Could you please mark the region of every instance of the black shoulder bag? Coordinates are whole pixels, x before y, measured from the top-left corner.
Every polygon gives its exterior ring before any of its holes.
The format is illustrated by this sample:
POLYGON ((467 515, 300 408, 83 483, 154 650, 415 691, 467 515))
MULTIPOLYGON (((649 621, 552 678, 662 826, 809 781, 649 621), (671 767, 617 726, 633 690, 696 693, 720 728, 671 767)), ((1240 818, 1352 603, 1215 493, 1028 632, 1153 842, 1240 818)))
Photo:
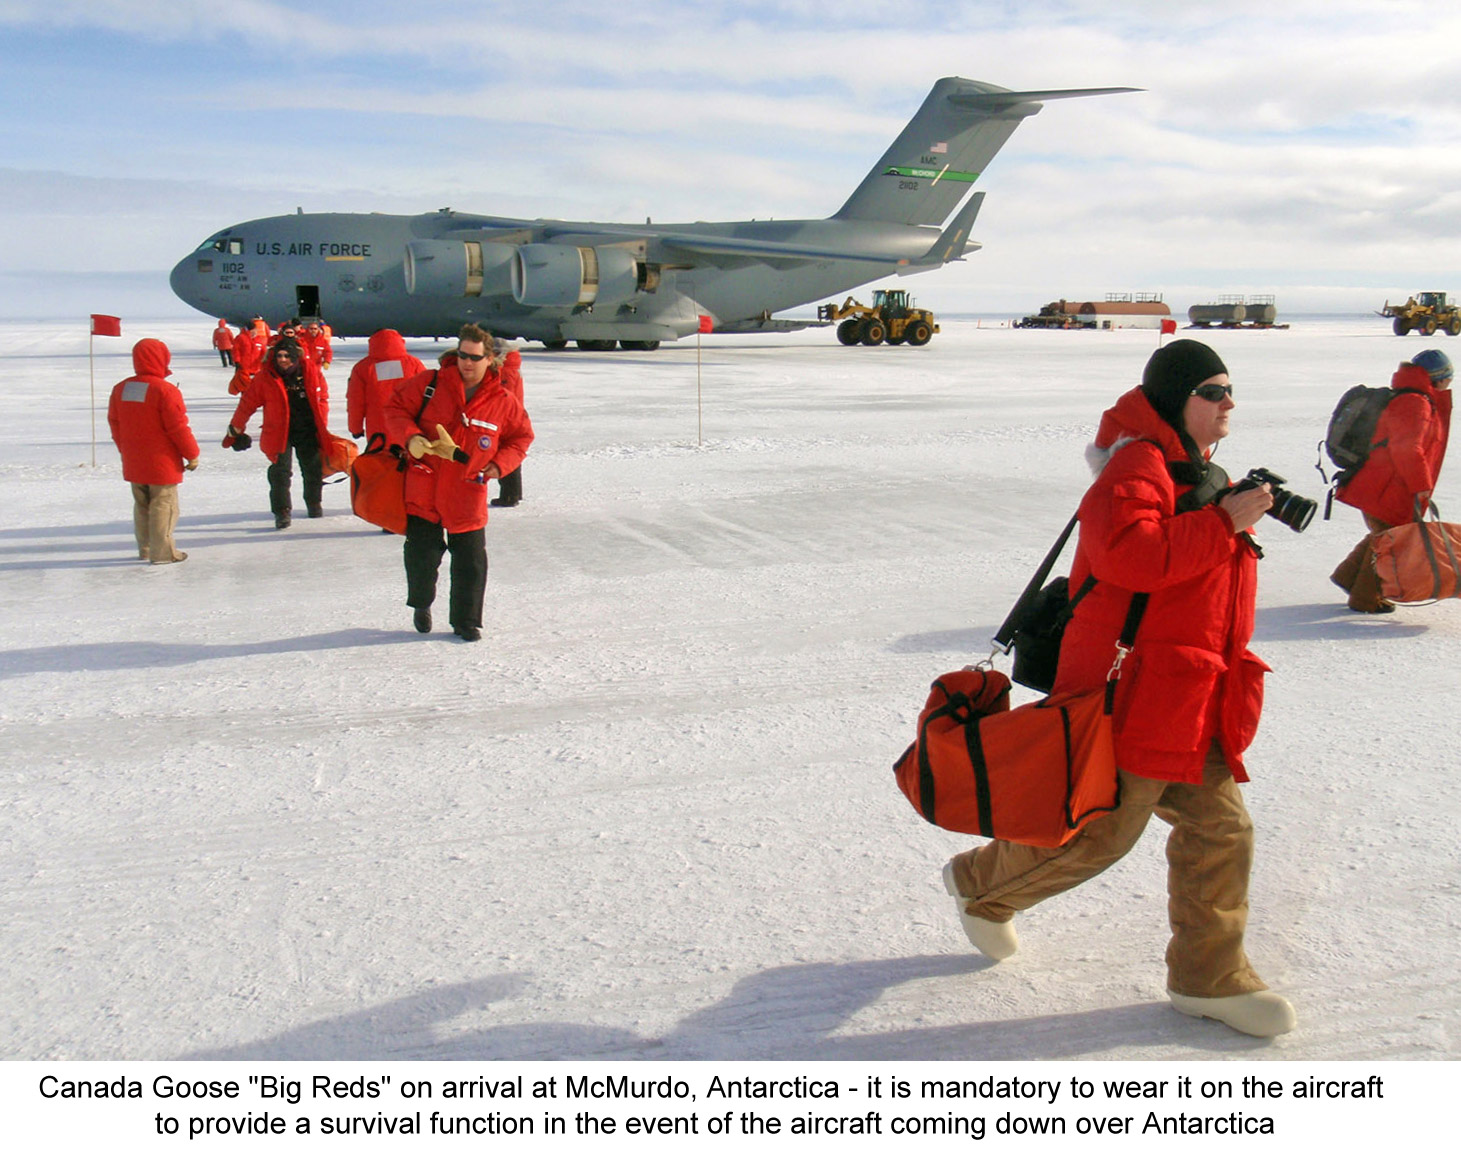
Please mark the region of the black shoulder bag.
POLYGON ((1004 654, 1014 653, 1011 677, 1014 682, 1043 693, 1049 693, 1054 683, 1063 632, 1079 603, 1096 583, 1095 577, 1089 574, 1074 595, 1070 595, 1068 578, 1061 576, 1045 585, 1046 579, 1075 528, 1079 514, 1072 517, 1038 568, 993 638, 994 645, 1004 654))

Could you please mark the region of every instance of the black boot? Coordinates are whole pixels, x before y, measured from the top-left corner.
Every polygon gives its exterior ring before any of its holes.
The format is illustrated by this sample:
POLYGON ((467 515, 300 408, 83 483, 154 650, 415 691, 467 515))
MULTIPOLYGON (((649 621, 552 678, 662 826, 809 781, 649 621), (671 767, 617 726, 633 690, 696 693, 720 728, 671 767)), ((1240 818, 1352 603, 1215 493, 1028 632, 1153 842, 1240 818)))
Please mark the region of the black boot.
POLYGON ((414 612, 413 620, 415 629, 421 633, 428 633, 432 632, 433 622, 430 607, 417 607, 414 612))

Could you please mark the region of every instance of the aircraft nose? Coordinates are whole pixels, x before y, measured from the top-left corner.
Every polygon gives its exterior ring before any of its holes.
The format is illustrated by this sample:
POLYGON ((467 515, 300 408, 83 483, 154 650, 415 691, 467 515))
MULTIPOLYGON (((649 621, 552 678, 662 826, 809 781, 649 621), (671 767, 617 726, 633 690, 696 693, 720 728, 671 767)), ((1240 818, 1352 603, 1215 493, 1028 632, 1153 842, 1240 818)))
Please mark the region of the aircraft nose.
POLYGON ((201 288, 201 279, 198 272, 196 255, 190 254, 179 261, 172 270, 169 277, 169 282, 173 292, 180 300, 201 311, 209 312, 201 288))

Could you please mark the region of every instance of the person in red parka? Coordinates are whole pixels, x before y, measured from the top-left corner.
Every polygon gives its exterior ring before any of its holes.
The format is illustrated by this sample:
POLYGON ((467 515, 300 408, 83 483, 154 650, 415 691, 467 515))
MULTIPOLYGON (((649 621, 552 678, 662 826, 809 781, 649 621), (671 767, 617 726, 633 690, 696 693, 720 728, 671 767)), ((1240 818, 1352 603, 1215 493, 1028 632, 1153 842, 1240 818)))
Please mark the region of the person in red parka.
MULTIPOLYGON (((522 469, 520 464, 517 468, 505 473, 498 481, 498 496, 493 498, 489 504, 496 507, 515 507, 522 499, 522 469)), ((512 364, 504 364, 502 371, 502 381, 504 388, 525 406, 522 376, 518 357, 512 364)))
POLYGON ((1373 534, 1416 518, 1423 511, 1438 480, 1447 447, 1453 400, 1450 389, 1454 372, 1450 359, 1441 350, 1425 350, 1397 368, 1390 386, 1396 392, 1377 420, 1370 454, 1355 475, 1335 492, 1337 499, 1362 511, 1368 532, 1330 577, 1333 582, 1349 594, 1348 607, 1355 612, 1376 613, 1393 612, 1395 605, 1381 596, 1380 580, 1373 561, 1373 534))
POLYGON ((307 339, 302 326, 295 317, 283 321, 276 333, 270 340, 264 354, 264 360, 268 359, 269 355, 280 340, 287 338, 295 342, 298 348, 301 362, 307 364, 318 364, 316 351, 311 341, 307 339))
POLYGON ((332 364, 333 354, 331 342, 324 333, 319 321, 310 321, 305 325, 302 333, 296 334, 302 345, 307 346, 313 359, 324 370, 328 370, 332 364))
POLYGON ((318 367, 304 360, 297 340, 283 336, 275 342, 262 369, 253 378, 239 402, 221 445, 243 452, 253 443, 245 428, 254 411, 263 408, 260 448, 271 462, 268 472, 271 508, 277 529, 287 528, 293 522, 291 489, 294 455, 298 456, 308 514, 311 518, 323 517, 322 500, 323 471, 322 446, 328 444, 328 385, 318 367))
POLYGON ((260 369, 263 355, 263 350, 256 338, 252 329, 244 327, 234 338, 232 353, 235 371, 229 385, 229 394, 240 395, 245 391, 254 376, 260 369))
POLYGON ((1080 504, 1078 548, 1069 579, 1072 591, 1095 579, 1065 630, 1053 693, 1089 692, 1105 685, 1134 595, 1147 595, 1132 648, 1121 666, 1112 718, 1121 795, 1117 809, 1092 821, 1064 846, 1052 849, 995 841, 951 859, 943 876, 971 943, 993 959, 1007 957, 1018 948, 1012 916, 1099 873, 1130 851, 1154 813, 1173 827, 1167 845, 1170 941, 1166 956, 1169 1000, 1181 1013, 1217 1019, 1247 1034, 1270 1037, 1294 1025, 1293 1008, 1259 979, 1243 950, 1254 833, 1237 783, 1248 780, 1242 756, 1258 725, 1265 665, 1246 648, 1254 626, 1257 549, 1251 535, 1254 523, 1273 503, 1268 486, 1239 490, 1208 458, 1227 432, 1234 402, 1225 365, 1213 350, 1198 341, 1178 340, 1152 355, 1140 387, 1123 395, 1104 415, 1088 457, 1099 474, 1080 504))
POLYGON ((218 352, 223 367, 230 367, 234 364, 232 352, 235 337, 226 320, 221 318, 213 333, 213 345, 218 352))
POLYGON ((197 469, 200 450, 190 427, 182 394, 176 386, 165 379, 170 372, 170 351, 162 341, 150 338, 139 341, 133 348, 134 375, 118 383, 111 392, 107 414, 112 438, 121 453, 124 478, 130 482, 134 500, 134 532, 140 558, 157 565, 184 561, 188 555, 175 549, 173 535, 179 512, 177 489, 184 472, 197 469))
POLYGON ((369 337, 367 356, 352 367, 347 387, 347 423, 351 435, 357 439, 366 437, 367 448, 377 433, 388 441, 384 411, 386 400, 403 381, 424 371, 422 362, 408 352, 403 338, 396 330, 382 328, 369 337))
POLYGON ((480 640, 488 562, 485 546, 488 481, 519 466, 533 439, 532 425, 520 402, 503 387, 503 377, 520 357, 515 349, 503 356, 491 334, 471 323, 461 329, 456 350, 443 356, 439 371, 424 371, 404 382, 384 405, 389 442, 405 447, 410 461, 405 480, 406 530, 403 554, 408 586, 407 604, 414 608, 414 625, 419 632, 430 632, 440 563, 444 553, 451 552, 449 620, 455 634, 468 643, 480 640))

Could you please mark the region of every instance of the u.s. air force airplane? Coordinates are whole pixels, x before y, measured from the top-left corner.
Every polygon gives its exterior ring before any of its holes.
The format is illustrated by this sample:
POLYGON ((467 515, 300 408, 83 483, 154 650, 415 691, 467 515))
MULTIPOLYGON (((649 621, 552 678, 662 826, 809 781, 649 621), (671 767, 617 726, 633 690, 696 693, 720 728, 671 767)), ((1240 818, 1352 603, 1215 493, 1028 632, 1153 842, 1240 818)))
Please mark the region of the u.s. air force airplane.
POLYGON ((933 270, 980 247, 968 239, 985 194, 970 187, 1024 118, 1038 113, 1044 100, 1132 91, 1109 88, 1016 92, 960 77, 939 79, 917 113, 841 208, 828 219, 645 225, 510 219, 446 210, 414 216, 301 212, 236 224, 215 234, 173 268, 170 285, 182 300, 209 315, 241 324, 252 318, 323 317, 340 336, 363 336, 385 327, 416 336, 450 336, 470 320, 501 336, 539 340, 554 348, 575 340, 583 348, 647 348, 703 330, 702 317, 718 332, 791 331, 808 323, 772 315, 886 276, 933 270))

